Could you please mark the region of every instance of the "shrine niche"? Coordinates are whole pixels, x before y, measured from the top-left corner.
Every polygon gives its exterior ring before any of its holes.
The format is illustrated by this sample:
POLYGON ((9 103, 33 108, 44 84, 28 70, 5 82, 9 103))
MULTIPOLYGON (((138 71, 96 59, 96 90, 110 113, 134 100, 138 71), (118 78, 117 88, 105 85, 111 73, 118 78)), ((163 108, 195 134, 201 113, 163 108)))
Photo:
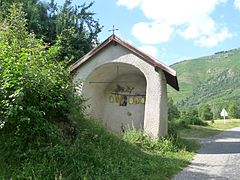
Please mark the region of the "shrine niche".
POLYGON ((115 132, 121 132, 128 128, 133 127, 137 129, 142 129, 143 127, 145 107, 146 85, 146 80, 143 74, 140 70, 133 66, 128 64, 122 63, 108 63, 99 67, 91 73, 85 82, 82 92, 84 96, 88 99, 89 109, 89 113, 101 119, 105 126, 115 132))
POLYGON ((87 111, 89 115, 93 116, 98 119, 108 128, 114 132, 120 133, 131 127, 142 130, 154 137, 163 136, 167 134, 167 83, 177 90, 179 90, 176 74, 176 72, 170 68, 158 62, 154 59, 135 48, 114 35, 112 35, 102 43, 87 54, 81 59, 71 66, 71 70, 74 82, 82 81, 83 85, 81 91, 82 95, 86 98, 88 107, 87 111))

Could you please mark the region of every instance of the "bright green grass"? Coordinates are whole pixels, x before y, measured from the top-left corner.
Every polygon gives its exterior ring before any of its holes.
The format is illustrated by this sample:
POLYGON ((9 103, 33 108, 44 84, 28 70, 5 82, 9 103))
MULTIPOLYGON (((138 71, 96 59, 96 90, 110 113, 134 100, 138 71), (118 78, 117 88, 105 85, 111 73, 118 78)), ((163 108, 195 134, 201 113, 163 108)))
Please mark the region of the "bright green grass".
POLYGON ((200 126, 192 125, 185 129, 181 129, 179 132, 181 137, 188 138, 201 138, 205 137, 214 136, 220 133, 224 130, 227 130, 236 127, 240 126, 240 119, 228 119, 227 121, 226 119, 226 124, 224 124, 223 120, 215 120, 214 123, 208 122, 209 124, 209 126, 200 126))
POLYGON ((210 127, 214 128, 212 129, 225 130, 229 129, 240 126, 240 119, 226 119, 226 124, 224 124, 224 120, 222 119, 220 120, 215 120, 214 123, 211 123, 209 122, 210 127))
POLYGON ((71 145, 66 145, 58 144, 52 147, 51 146, 42 148, 29 150, 22 158, 18 159, 11 158, 11 154, 19 152, 15 149, 11 149, 9 152, 4 151, 3 144, 0 144, 0 179, 85 179, 164 179, 169 179, 175 174, 190 163, 193 157, 194 153, 186 150, 192 144, 187 141, 183 141, 177 138, 173 139, 164 139, 160 141, 151 140, 145 136, 134 134, 134 139, 129 135, 127 139, 113 134, 107 131, 96 123, 90 120, 82 120, 77 123, 79 124, 77 141, 71 145), (5 161, 1 158, 6 156, 10 158, 5 161), (186 144, 186 148, 184 148, 184 144, 186 144))
POLYGON ((181 137, 186 138, 201 138, 211 136, 213 136, 218 134, 222 131, 220 130, 211 128, 210 126, 202 126, 190 125, 189 128, 180 130, 180 132, 179 132, 181 137))

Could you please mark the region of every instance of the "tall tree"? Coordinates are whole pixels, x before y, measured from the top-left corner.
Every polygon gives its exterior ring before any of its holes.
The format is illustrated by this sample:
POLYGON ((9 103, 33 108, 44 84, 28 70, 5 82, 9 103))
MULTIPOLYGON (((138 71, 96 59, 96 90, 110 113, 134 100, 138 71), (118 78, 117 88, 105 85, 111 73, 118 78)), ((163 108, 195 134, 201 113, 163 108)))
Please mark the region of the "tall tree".
POLYGON ((194 107, 190 107, 182 111, 181 112, 181 117, 180 119, 187 124, 198 125, 206 125, 206 123, 202 121, 199 117, 197 109, 193 108, 194 107))
POLYGON ((92 6, 93 2, 88 4, 84 3, 83 5, 79 6, 72 6, 72 0, 65 0, 65 3, 60 7, 59 12, 56 18, 56 34, 58 37, 58 41, 57 41, 62 48, 61 54, 59 54, 59 59, 63 60, 66 59, 71 63, 75 61, 81 57, 86 53, 92 49, 98 42, 98 33, 101 32, 101 27, 98 21, 94 19, 94 13, 89 10, 92 6))
POLYGON ((42 38, 47 43, 51 45, 58 43, 58 46, 62 46, 61 50, 57 57, 59 61, 67 60, 70 63, 74 62, 85 54, 93 48, 98 42, 98 34, 101 30, 102 27, 99 23, 94 17, 95 13, 90 10, 93 4, 93 1, 88 4, 85 3, 79 6, 72 5, 72 0, 66 0, 62 6, 58 6, 54 0, 51 0, 49 4, 42 1, 36 0, 0 0, 0 13, 6 16, 8 11, 9 6, 13 3, 21 3, 23 7, 24 11, 27 15, 26 17, 28 21, 28 30, 35 33, 38 38, 42 38))
POLYGON ((49 42, 53 44, 56 42, 56 35, 57 37, 56 28, 56 24, 58 13, 58 6, 56 2, 55 4, 55 0, 51 0, 49 4, 48 2, 48 20, 47 24, 48 22, 47 28, 48 26, 48 31, 46 36, 45 39, 46 42, 49 42))
POLYGON ((240 118, 240 107, 235 103, 229 103, 228 108, 228 113, 230 118, 240 118))
POLYGON ((174 103, 172 98, 170 96, 168 99, 168 120, 170 121, 174 121, 172 120, 176 119, 180 117, 180 112, 177 107, 174 103))
POLYGON ((217 119, 221 118, 220 114, 223 106, 222 104, 214 104, 212 105, 213 119, 217 119))
POLYGON ((199 117, 203 120, 212 120, 213 118, 213 114, 211 108, 209 104, 205 104, 199 108, 199 117))

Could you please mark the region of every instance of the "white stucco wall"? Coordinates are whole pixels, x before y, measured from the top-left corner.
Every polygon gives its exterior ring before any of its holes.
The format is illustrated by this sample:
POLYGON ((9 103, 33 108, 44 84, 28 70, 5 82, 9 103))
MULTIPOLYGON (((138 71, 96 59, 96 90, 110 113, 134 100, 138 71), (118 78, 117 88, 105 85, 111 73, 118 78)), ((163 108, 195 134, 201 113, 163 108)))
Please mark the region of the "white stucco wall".
MULTIPOLYGON (((120 106, 119 103, 110 103, 109 100, 109 96, 111 96, 111 92, 116 88, 116 84, 114 83, 109 84, 105 90, 105 106, 103 120, 105 125, 115 132, 119 132, 122 130, 121 127, 122 125, 126 131, 128 128, 143 129, 144 121, 145 104, 130 104, 128 101, 127 106, 120 106)), ((145 95, 146 93, 146 82, 145 77, 141 76, 137 74, 127 74, 119 77, 118 79, 120 82, 119 84, 123 87, 134 87, 134 88, 131 93, 124 93, 128 95, 128 100, 129 102, 129 98, 140 97, 142 96, 129 96, 129 94, 132 95, 137 94, 141 95, 145 95)))
POLYGON ((129 117, 125 116, 128 110, 123 106, 121 110, 117 110, 119 114, 117 116, 113 106, 106 104, 106 92, 107 86, 103 83, 94 83, 90 84, 86 82, 83 87, 83 95, 90 100, 88 100, 89 105, 90 103, 89 113, 96 117, 100 117, 108 127, 110 127, 114 131, 119 131, 118 127, 120 123, 119 120, 121 117, 123 123, 128 122, 133 120, 136 126, 142 122, 142 120, 136 120, 144 115, 144 121, 143 125, 146 132, 152 136, 155 137, 163 136, 167 134, 167 101, 166 80, 163 72, 160 69, 157 73, 154 67, 145 61, 133 54, 127 49, 120 45, 114 46, 112 45, 107 47, 83 65, 78 68, 73 79, 74 83, 79 80, 84 80, 88 81, 95 80, 108 82, 115 79, 113 71, 109 70, 111 67, 111 63, 115 63, 120 65, 124 64, 128 64, 135 67, 128 70, 134 72, 123 72, 126 74, 135 74, 130 78, 135 78, 139 75, 146 78, 146 99, 145 106, 143 105, 134 111, 138 111, 142 112, 138 115, 133 115, 129 117), (109 65, 109 69, 105 67, 102 71, 100 68, 106 66, 109 65), (112 124, 116 124, 116 126, 110 124, 112 118, 112 124), (94 94, 99 94, 95 97, 93 97, 94 94), (143 108, 145 110, 142 114, 143 108), (106 111, 108 112, 106 115, 106 111))

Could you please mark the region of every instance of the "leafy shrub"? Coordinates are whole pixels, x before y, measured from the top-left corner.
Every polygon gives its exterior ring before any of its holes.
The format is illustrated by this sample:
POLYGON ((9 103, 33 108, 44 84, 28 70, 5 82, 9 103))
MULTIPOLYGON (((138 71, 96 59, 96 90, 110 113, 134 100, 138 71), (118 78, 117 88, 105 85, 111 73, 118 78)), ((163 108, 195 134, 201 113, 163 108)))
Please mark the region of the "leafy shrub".
POLYGON ((184 122, 186 124, 195 125, 199 125, 206 126, 207 124, 207 123, 202 121, 199 117, 198 115, 198 111, 196 109, 192 108, 188 108, 188 109, 181 112, 181 116, 179 121, 182 121, 182 123, 184 122))
POLYGON ((72 94, 72 87, 70 78, 63 65, 54 61, 54 54, 58 51, 57 47, 49 48, 49 51, 42 41, 35 38, 34 34, 28 33, 26 27, 26 19, 21 6, 14 4, 11 8, 9 14, 6 19, 0 18, 0 104, 0 115, 1 123, 0 136, 9 144, 9 148, 17 148, 23 152, 29 148, 45 146, 51 146, 59 140, 57 129, 56 122, 63 121, 69 122, 68 116, 70 107, 70 102, 72 94))
POLYGON ((168 132, 169 136, 176 137, 178 136, 178 131, 182 129, 186 129, 189 128, 189 124, 188 124, 184 121, 180 119, 173 121, 168 123, 168 132))
POLYGON ((170 122, 176 120, 174 119, 178 119, 180 116, 180 112, 177 107, 174 103, 172 98, 170 96, 168 99, 168 119, 170 122))
POLYGON ((203 120, 213 120, 213 113, 209 104, 206 104, 202 105, 199 109, 199 117, 203 120))
POLYGON ((240 117, 240 109, 239 104, 232 102, 228 104, 227 110, 230 118, 234 118, 239 119, 240 117))

